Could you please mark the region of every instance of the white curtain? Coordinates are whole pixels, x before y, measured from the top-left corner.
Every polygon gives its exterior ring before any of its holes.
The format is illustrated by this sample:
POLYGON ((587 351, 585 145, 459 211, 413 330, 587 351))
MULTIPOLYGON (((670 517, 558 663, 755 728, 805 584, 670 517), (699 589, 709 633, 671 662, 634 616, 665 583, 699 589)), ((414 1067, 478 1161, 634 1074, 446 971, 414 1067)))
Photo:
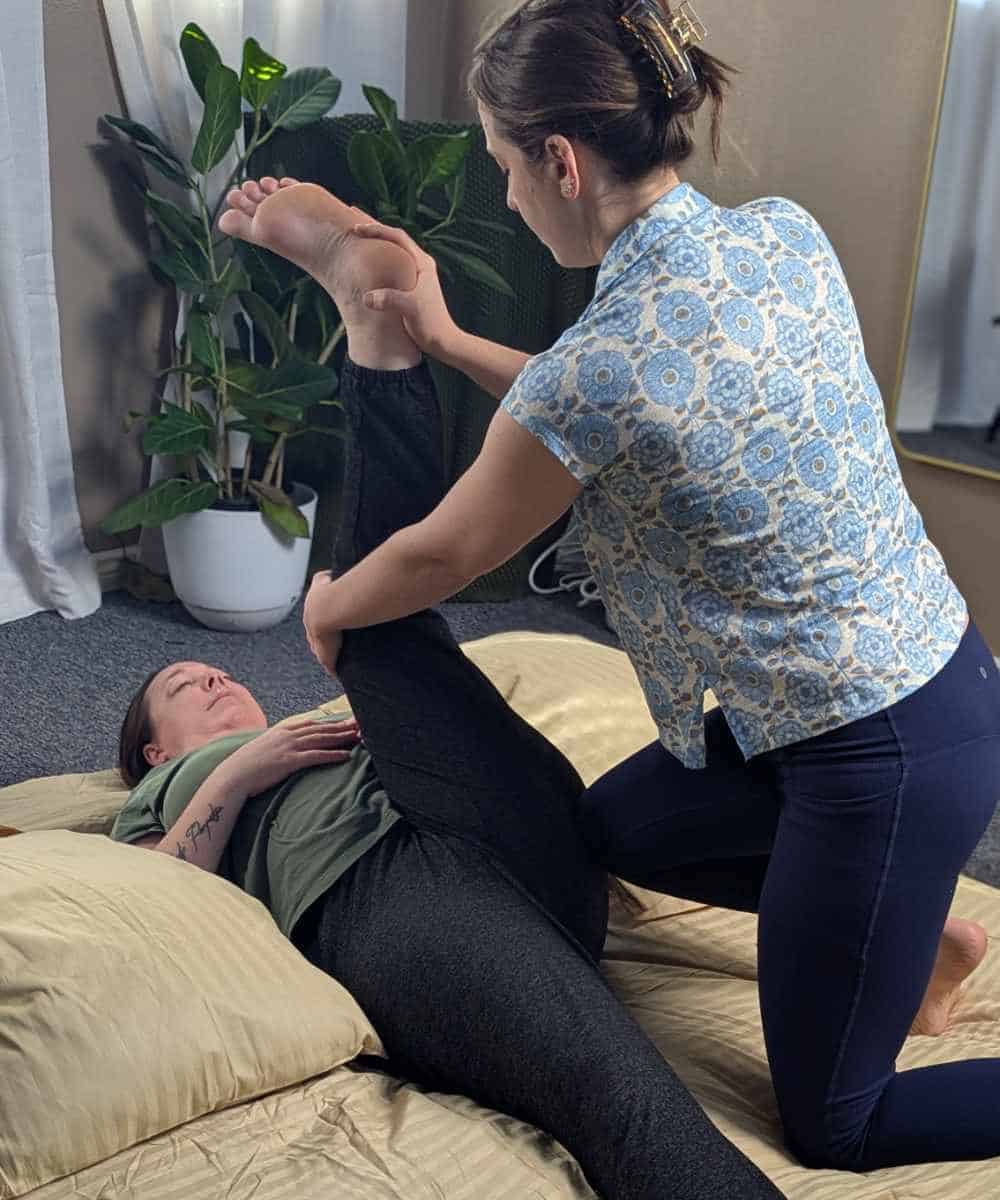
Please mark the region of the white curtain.
POLYGON ((37 0, 3 0, 3 36, 0 40, 0 515, 0 623, 52 608, 67 618, 86 616, 101 605, 96 569, 84 545, 75 490, 63 386, 53 260, 42 12, 37 0))
POLYGON ((935 423, 975 426, 989 425, 1000 403, 1000 329, 992 326, 992 318, 1000 314, 1000 0, 960 0, 918 277, 914 314, 900 401, 898 426, 901 431, 928 431, 935 423))

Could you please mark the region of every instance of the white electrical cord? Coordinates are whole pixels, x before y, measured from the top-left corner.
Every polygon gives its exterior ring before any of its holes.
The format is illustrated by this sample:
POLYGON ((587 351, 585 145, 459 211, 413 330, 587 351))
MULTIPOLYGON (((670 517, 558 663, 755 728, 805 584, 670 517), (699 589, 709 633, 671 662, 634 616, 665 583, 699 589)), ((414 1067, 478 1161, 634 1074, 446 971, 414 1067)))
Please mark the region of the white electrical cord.
POLYGON ((573 517, 563 535, 549 546, 535 561, 530 571, 528 581, 532 591, 539 595, 552 595, 561 592, 578 591, 580 598, 576 607, 582 607, 592 602, 601 602, 598 586, 584 556, 575 517, 573 517), (555 558, 554 570, 555 586, 546 588, 536 583, 536 574, 541 566, 554 554, 555 558))

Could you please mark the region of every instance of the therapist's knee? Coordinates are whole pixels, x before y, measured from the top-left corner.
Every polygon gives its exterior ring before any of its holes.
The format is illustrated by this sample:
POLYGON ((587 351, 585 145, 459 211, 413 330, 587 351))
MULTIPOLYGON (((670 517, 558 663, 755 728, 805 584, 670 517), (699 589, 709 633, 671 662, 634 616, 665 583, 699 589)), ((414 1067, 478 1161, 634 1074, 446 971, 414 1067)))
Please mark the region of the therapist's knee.
POLYGON ((822 1114, 813 1115, 799 1113, 783 1121, 785 1141, 788 1149, 803 1166, 813 1169, 831 1169, 843 1171, 858 1172, 866 1170, 865 1153, 867 1125, 838 1132, 834 1130, 828 1117, 822 1114))

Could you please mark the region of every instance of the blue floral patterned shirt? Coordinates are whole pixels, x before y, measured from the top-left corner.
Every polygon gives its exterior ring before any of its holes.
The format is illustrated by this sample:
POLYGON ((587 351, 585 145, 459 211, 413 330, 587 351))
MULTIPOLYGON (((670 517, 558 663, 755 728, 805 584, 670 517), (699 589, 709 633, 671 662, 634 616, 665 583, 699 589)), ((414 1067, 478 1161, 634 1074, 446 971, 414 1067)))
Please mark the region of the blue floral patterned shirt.
POLYGON ((505 410, 540 439, 585 487, 576 504, 584 547, 610 617, 633 662, 664 746, 689 768, 705 765, 703 696, 711 688, 745 757, 827 731, 890 706, 932 678, 959 645, 967 610, 903 485, 849 289, 833 248, 813 217, 791 201, 771 197, 726 210, 684 183, 665 195, 615 240, 602 263, 592 304, 551 349, 529 361, 504 401, 505 410))

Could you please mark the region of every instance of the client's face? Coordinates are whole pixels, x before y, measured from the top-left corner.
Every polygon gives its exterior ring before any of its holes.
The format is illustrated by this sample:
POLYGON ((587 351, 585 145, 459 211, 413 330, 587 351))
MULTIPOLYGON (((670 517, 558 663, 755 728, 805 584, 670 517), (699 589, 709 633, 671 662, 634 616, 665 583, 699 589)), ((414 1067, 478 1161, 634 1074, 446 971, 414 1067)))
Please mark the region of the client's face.
POLYGON ((268 722, 264 713, 248 689, 217 668, 198 662, 180 662, 165 668, 155 677, 146 694, 146 704, 154 739, 142 749, 146 759, 153 767, 225 735, 241 732, 266 730, 268 722))

